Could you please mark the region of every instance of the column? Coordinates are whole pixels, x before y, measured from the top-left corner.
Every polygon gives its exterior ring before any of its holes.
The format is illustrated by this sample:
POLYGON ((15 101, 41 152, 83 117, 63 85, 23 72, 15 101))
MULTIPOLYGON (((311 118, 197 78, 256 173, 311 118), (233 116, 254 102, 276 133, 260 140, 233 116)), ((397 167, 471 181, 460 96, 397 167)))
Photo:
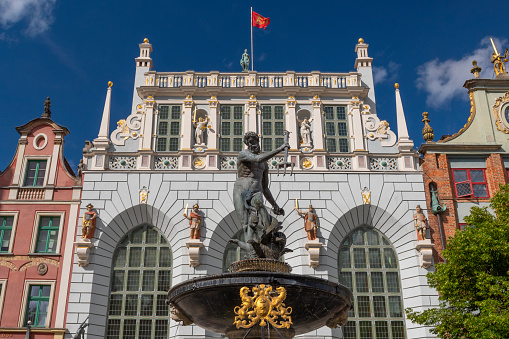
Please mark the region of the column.
POLYGON ((190 95, 188 95, 184 101, 184 105, 182 113, 181 124, 181 144, 180 148, 183 150, 191 150, 192 136, 192 118, 193 113, 192 110, 194 102, 190 95))
POLYGON ((208 131, 207 149, 212 150, 217 150, 218 136, 220 130, 220 126, 218 124, 219 119, 218 118, 218 102, 217 97, 213 95, 208 101, 210 110, 209 116, 210 120, 209 123, 211 127, 208 131))
POLYGON ((299 144, 299 137, 297 129, 296 108, 296 101, 293 95, 290 95, 287 100, 286 111, 286 128, 290 133, 290 137, 289 141, 291 150, 298 150, 300 145, 299 144))
POLYGON ((355 95, 350 103, 350 110, 352 114, 352 124, 350 127, 353 134, 354 142, 354 147, 353 151, 359 151, 357 150, 363 151, 365 150, 364 145, 364 138, 361 113, 360 107, 361 109, 361 101, 355 95))
POLYGON ((257 133, 257 134, 261 133, 259 131, 257 120, 257 113, 258 102, 255 97, 254 95, 251 95, 248 101, 248 107, 249 105, 248 114, 248 124, 246 129, 246 133, 248 131, 252 131, 257 133))
POLYGON ((152 137, 154 130, 153 131, 154 111, 155 101, 152 95, 149 95, 145 102, 145 106, 146 108, 144 112, 145 116, 143 129, 143 133, 141 149, 144 150, 152 150, 152 137))

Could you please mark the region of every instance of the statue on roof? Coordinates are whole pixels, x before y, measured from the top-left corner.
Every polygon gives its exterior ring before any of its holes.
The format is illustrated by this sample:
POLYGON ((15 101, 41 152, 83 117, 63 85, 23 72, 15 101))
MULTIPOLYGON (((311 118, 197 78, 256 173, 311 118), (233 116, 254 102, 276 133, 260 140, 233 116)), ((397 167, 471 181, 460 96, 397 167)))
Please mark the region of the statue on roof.
POLYGON ((46 101, 44 103, 44 113, 42 114, 42 118, 51 118, 51 109, 50 111, 51 104, 50 97, 47 97, 46 101))
POLYGON ((506 70, 505 63, 505 62, 509 62, 508 61, 507 57, 509 48, 506 48, 505 53, 506 54, 502 55, 498 52, 494 43, 492 39, 490 38, 491 41, 494 49, 494 51, 492 54, 491 61, 494 65, 494 69, 497 78, 504 77, 504 78, 509 77, 509 76, 506 70))
POLYGON ((242 72, 247 72, 249 71, 249 67, 250 59, 248 52, 247 54, 247 49, 245 49, 243 55, 242 53, 242 57, 240 61, 240 65, 241 65, 243 69, 242 72))

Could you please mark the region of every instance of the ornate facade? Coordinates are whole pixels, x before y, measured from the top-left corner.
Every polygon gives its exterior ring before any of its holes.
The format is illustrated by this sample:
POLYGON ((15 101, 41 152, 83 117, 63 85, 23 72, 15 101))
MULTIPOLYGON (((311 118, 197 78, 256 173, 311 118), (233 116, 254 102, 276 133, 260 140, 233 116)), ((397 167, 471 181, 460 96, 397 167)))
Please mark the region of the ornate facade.
POLYGON ((26 338, 27 325, 31 324, 30 338, 65 338, 66 315, 73 257, 73 250, 81 193, 81 176, 76 177, 63 155, 64 138, 69 132, 66 128, 57 124, 51 120, 50 102, 47 98, 45 112, 41 117, 15 129, 21 134, 14 158, 0 176, 0 333, 2 337, 17 338, 26 338))
POLYGON ((400 92, 396 86, 397 130, 393 131, 377 113, 368 45, 361 38, 356 46, 355 70, 347 73, 283 73, 159 72, 152 69, 152 46, 147 39, 139 45, 131 114, 118 122, 110 134, 110 107, 112 88, 110 83, 98 136, 84 151, 83 159, 85 164, 81 213, 90 202, 98 213, 95 233, 88 256, 88 265, 73 265, 66 327, 74 334, 80 323, 88 318, 87 338, 153 338, 218 337, 196 326, 187 326, 169 319, 169 310, 159 295, 170 286, 200 276, 221 273, 230 262, 243 257, 241 251, 228 245, 229 238, 239 238, 241 228, 233 209, 232 192, 236 176, 238 152, 243 149, 243 134, 251 130, 260 136, 262 152, 272 150, 285 142, 284 130, 289 131, 288 159, 282 152, 269 162, 271 190, 277 203, 287 213, 280 219, 287 237, 287 247, 294 251, 285 255, 285 261, 293 267, 293 273, 313 275, 345 284, 355 292, 355 307, 345 328, 323 328, 303 336, 307 338, 361 338, 371 331, 373 336, 393 338, 433 338, 427 328, 415 325, 405 319, 403 308, 423 309, 437 304, 437 293, 428 287, 425 276, 429 268, 422 264, 422 253, 415 249, 417 238, 413 217, 417 205, 426 203, 422 175, 418 165, 418 156, 408 135, 400 92), (312 204, 318 220, 316 239, 309 240, 302 219, 295 211, 296 198, 302 209, 312 204), (200 205, 200 239, 190 239, 190 221, 183 216, 187 206, 200 205), (279 165, 286 162, 293 164, 284 171, 279 165))

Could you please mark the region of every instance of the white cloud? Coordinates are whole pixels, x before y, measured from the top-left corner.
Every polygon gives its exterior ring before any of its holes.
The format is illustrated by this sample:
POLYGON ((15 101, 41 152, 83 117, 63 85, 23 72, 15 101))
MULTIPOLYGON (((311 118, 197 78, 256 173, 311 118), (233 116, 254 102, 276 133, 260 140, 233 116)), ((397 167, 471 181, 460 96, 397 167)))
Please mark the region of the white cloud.
MULTIPOLYGON (((417 87, 427 92, 427 104, 435 108, 447 103, 452 99, 456 97, 461 97, 467 100, 463 86, 465 81, 474 77, 470 72, 473 60, 477 60, 477 65, 483 69, 481 76, 483 78, 491 78, 493 73, 493 68, 490 62, 491 55, 494 51, 488 36, 481 40, 479 48, 457 60, 452 59, 441 61, 438 58, 427 62, 417 68, 418 75, 417 82, 417 87)), ((499 50, 503 46, 507 45, 507 40, 503 39, 492 38, 499 50)))
POLYGON ((381 82, 389 81, 393 81, 397 79, 400 66, 401 65, 394 62, 388 62, 390 63, 386 66, 388 67, 380 66, 374 66, 373 69, 373 78, 374 84, 383 83, 381 82))
POLYGON ((0 24, 3 29, 8 29, 15 24, 21 21, 27 21, 27 26, 24 30, 24 33, 32 37, 47 30, 54 20, 53 11, 56 1, 57 0, 0 0, 0 24))

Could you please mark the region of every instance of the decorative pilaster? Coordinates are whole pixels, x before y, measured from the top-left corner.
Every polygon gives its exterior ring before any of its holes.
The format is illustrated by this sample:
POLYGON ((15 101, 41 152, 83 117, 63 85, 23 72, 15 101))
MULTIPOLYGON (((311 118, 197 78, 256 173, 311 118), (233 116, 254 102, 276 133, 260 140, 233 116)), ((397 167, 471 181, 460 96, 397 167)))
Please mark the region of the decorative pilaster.
POLYGON ((315 95, 312 100, 313 112, 313 145, 315 150, 322 151, 324 150, 324 135, 322 117, 322 102, 318 95, 315 95))
POLYGON ((219 128, 218 121, 218 99, 213 94, 209 100, 208 99, 210 112, 209 114, 210 124, 212 126, 208 131, 207 148, 210 150, 215 150, 217 149, 219 128))
POLYGON ((248 122, 247 126, 246 131, 252 131, 257 133, 258 135, 260 132, 258 126, 258 121, 257 123, 258 117, 257 118, 258 111, 257 113, 258 102, 254 95, 251 95, 248 101, 248 122))
POLYGON ((286 109, 286 127, 290 134, 290 149, 295 150, 299 149, 299 136, 297 130, 296 106, 296 101, 293 95, 290 95, 287 100, 286 109))
POLYGON ((145 109, 144 113, 145 115, 143 131, 142 150, 152 150, 152 142, 154 131, 153 125, 154 117, 154 111, 155 101, 152 95, 149 95, 145 100, 145 109))
POLYGON ((182 112, 181 125, 181 150, 191 150, 192 140, 193 129, 192 128, 192 110, 194 102, 190 95, 187 95, 184 101, 184 107, 182 112))
POLYGON ((364 135, 362 122, 361 111, 361 101, 355 95, 350 103, 350 110, 352 117, 352 125, 351 125, 354 142, 354 151, 365 151, 364 140, 364 135))

